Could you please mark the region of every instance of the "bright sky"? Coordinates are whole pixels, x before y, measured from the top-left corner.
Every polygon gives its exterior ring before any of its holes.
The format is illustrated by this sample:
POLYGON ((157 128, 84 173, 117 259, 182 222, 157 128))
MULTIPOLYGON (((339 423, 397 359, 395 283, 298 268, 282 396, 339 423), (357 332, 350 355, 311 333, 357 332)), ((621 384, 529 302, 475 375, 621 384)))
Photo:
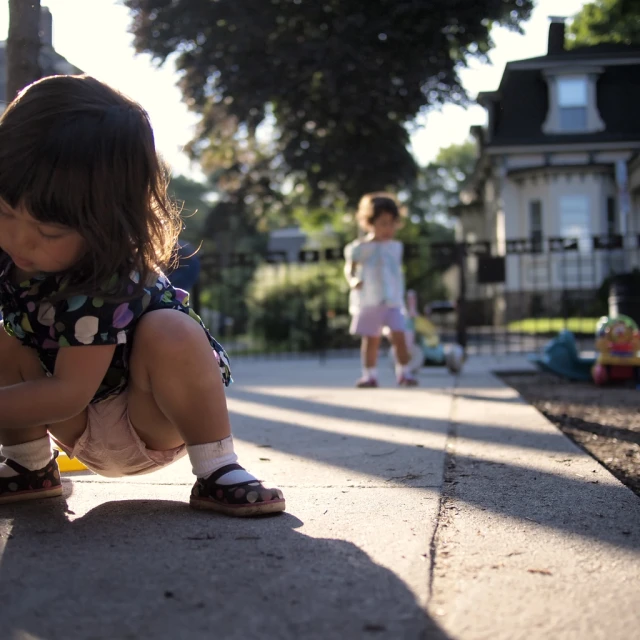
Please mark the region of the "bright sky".
MULTIPOLYGON (((55 49, 73 64, 99 79, 117 88, 142 104, 149 112, 156 134, 157 146, 176 172, 196 178, 200 175, 196 167, 191 166, 181 148, 190 139, 197 117, 188 111, 175 84, 178 80, 172 64, 158 70, 145 55, 136 56, 131 44, 132 36, 128 33, 129 19, 127 10, 115 0, 43 0, 42 4, 49 7, 53 16, 55 49)), ((461 73, 463 84, 473 98, 480 91, 489 91, 497 88, 506 62, 546 54, 549 15, 573 16, 587 0, 539 0, 531 20, 524 25, 525 34, 521 35, 502 29, 494 29, 493 36, 496 46, 491 55, 492 65, 475 64, 461 73)), ((412 137, 413 150, 420 163, 425 164, 433 159, 441 147, 464 141, 468 136, 471 125, 485 123, 485 111, 477 105, 467 109, 449 105, 418 119, 421 127, 412 137)), ((5 39, 8 28, 8 0, 0 4, 0 40, 5 39)))

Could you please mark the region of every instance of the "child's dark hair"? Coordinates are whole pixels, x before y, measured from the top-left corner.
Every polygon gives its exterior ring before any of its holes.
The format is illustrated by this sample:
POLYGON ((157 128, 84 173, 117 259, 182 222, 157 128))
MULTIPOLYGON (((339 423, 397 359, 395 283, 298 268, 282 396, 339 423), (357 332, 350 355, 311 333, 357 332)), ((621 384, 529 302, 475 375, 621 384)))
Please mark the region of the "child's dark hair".
POLYGON ((389 214, 399 223, 403 214, 395 198, 392 194, 384 192, 373 192, 365 195, 361 198, 356 215, 356 219, 360 227, 365 231, 369 231, 377 218, 385 213, 389 214))
POLYGON ((118 291, 118 285, 107 287, 107 283, 124 280, 131 271, 139 272, 141 289, 154 271, 167 267, 172 258, 181 225, 179 213, 166 197, 167 173, 156 153, 153 134, 147 113, 138 104, 93 78, 85 76, 52 76, 34 83, 21 92, 0 118, 0 196, 12 208, 21 207, 39 222, 61 224, 76 230, 86 242, 87 250, 79 263, 72 268, 65 293, 101 294, 107 298, 127 297, 138 292, 118 291))

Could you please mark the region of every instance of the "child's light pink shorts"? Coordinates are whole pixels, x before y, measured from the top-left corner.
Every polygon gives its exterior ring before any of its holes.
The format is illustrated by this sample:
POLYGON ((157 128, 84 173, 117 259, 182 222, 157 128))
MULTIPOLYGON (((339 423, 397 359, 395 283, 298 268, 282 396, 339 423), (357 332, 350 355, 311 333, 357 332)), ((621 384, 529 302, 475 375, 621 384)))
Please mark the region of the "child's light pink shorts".
POLYGON ((155 451, 148 449, 133 428, 128 415, 127 390, 119 394, 108 398, 98 403, 89 405, 87 427, 71 449, 53 438, 54 442, 70 457, 76 457, 91 470, 100 475, 108 477, 117 477, 149 473, 168 465, 187 454, 185 445, 166 451, 155 451))
POLYGON ((398 307, 392 307, 383 305, 362 308, 359 313, 353 315, 350 330, 350 334, 368 337, 378 337, 382 335, 383 328, 387 327, 394 332, 404 331, 406 327, 405 317, 403 311, 398 307))

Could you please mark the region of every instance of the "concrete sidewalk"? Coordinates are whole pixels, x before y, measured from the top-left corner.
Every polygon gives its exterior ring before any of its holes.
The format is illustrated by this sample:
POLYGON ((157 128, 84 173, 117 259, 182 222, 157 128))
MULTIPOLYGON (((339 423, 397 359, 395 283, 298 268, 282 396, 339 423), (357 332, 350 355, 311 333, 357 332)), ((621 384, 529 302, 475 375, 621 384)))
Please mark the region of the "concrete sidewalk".
POLYGON ((521 360, 497 362, 475 358, 457 381, 441 369, 424 370, 420 389, 395 389, 390 368, 381 365, 385 389, 357 391, 351 387, 358 368, 355 360, 239 362, 229 400, 241 462, 264 479, 285 489, 289 510, 282 516, 257 520, 237 520, 190 510, 186 504, 193 480, 186 460, 153 475, 113 481, 90 475, 77 475, 65 482, 65 499, 4 507, 0 512, 0 638, 9 640, 199 638, 243 639, 336 638, 434 639, 527 638, 636 638, 640 617, 640 500, 488 372, 496 367, 523 368, 521 360))
POLYGON ((529 405, 525 404, 515 391, 487 372, 487 368, 524 369, 514 362, 493 363, 473 360, 457 382, 453 403, 440 516, 435 542, 433 596, 428 606, 451 637, 465 639, 567 638, 579 640, 638 638, 640 616, 640 500, 529 405))

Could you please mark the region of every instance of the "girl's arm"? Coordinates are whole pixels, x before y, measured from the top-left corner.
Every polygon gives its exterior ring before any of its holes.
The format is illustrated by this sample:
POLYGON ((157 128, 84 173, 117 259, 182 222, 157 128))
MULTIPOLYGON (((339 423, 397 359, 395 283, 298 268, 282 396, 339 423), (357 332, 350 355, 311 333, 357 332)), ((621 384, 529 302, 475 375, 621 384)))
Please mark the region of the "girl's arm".
POLYGON ((56 361, 54 374, 50 377, 21 383, 0 389, 0 428, 24 428, 59 422, 76 417, 88 406, 100 385, 108 369, 117 345, 98 346, 68 347, 60 349, 56 361))
POLYGON ((356 277, 356 272, 358 264, 363 263, 370 259, 375 249, 370 236, 354 242, 347 246, 345 250, 345 276, 351 287, 356 288, 362 285, 362 281, 356 277))
POLYGON ((403 266, 403 262, 404 246, 402 242, 398 241, 398 257, 399 267, 401 278, 401 283, 403 294, 404 298, 405 284, 405 276, 403 266))
POLYGON ((402 263, 404 250, 404 244, 400 241, 395 241, 397 255, 397 259, 402 263))
POLYGON ((345 248, 345 261, 344 274, 346 279, 349 284, 350 288, 356 288, 362 284, 360 280, 356 277, 358 263, 357 260, 357 256, 359 256, 360 242, 356 242, 349 245, 345 248))
POLYGON ((347 261, 345 264, 345 271, 344 269, 345 276, 351 288, 357 288, 362 285, 362 281, 358 278, 356 274, 357 270, 357 263, 353 261, 347 261))

